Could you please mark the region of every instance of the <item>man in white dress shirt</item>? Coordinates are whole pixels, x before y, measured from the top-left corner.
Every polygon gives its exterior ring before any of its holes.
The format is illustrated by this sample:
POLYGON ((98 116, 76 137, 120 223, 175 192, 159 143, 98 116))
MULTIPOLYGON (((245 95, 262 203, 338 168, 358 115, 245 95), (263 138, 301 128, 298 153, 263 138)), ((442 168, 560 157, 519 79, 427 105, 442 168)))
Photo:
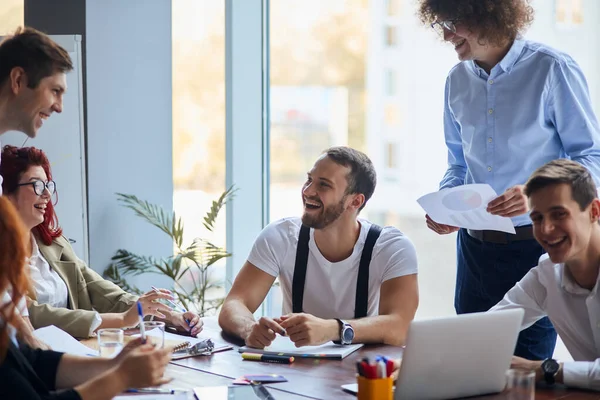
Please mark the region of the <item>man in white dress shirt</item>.
POLYGON ((548 316, 573 358, 574 362, 559 362, 553 359, 539 360, 528 360, 518 357, 513 358, 512 368, 535 370, 537 380, 552 384, 556 382, 587 389, 600 390, 600 297, 599 288, 600 250, 600 203, 592 176, 586 168, 575 162, 564 159, 550 161, 532 174, 525 187, 525 193, 529 199, 534 236, 548 253, 541 257, 537 266, 530 270, 505 296, 491 311, 515 308, 524 308, 525 312, 522 329, 527 328, 543 317, 548 316))
MULTIPOLYGON (((67 88, 66 73, 73 69, 72 61, 67 51, 53 41, 46 35, 32 28, 19 28, 14 34, 5 38, 0 45, 0 136, 10 130, 20 131, 32 138, 36 136, 38 130, 53 112, 62 112, 62 97, 67 88)), ((0 196, 2 179, 0 175, 0 196)))

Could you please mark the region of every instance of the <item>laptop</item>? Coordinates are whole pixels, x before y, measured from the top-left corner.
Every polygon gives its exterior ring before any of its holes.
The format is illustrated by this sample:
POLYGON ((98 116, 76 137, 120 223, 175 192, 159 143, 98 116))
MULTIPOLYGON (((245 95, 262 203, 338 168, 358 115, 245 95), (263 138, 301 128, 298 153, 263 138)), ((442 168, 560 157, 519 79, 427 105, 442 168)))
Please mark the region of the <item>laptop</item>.
MULTIPOLYGON (((395 387, 395 400, 432 399, 448 399, 501 392, 505 386, 505 372, 509 369, 524 314, 523 309, 516 309, 482 313, 464 314, 456 316, 412 321, 409 328, 400 371, 395 387)), ((357 383, 341 386, 346 392, 357 393, 357 383)))
POLYGON ((409 328, 400 371, 396 385, 395 400, 414 399, 445 399, 480 395, 501 392, 505 386, 505 372, 509 369, 520 330, 524 312, 521 308, 484 313, 464 314, 452 317, 413 321, 409 328))

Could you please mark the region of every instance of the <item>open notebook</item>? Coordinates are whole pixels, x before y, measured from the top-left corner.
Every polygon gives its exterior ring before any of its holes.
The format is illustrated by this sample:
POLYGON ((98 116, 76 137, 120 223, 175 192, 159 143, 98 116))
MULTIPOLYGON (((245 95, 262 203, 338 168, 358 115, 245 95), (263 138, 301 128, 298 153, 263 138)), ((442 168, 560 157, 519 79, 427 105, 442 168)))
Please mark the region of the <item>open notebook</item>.
POLYGON ((298 348, 288 337, 278 335, 272 344, 264 349, 257 349, 245 346, 239 348, 239 353, 247 352, 264 354, 287 355, 296 357, 309 358, 342 359, 360 348, 364 344, 342 345, 338 345, 330 342, 317 346, 303 346, 298 348))

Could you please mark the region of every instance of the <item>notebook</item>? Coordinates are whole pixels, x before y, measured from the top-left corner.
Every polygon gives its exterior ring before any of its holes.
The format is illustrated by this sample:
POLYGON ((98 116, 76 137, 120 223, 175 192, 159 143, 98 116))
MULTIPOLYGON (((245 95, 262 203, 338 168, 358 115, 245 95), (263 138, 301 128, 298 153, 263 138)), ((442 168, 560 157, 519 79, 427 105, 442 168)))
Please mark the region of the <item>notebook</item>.
POLYGON ((342 359, 362 347, 364 344, 338 345, 330 342, 317 346, 303 346, 298 348, 288 337, 278 335, 271 345, 262 349, 257 349, 246 346, 240 347, 238 351, 241 353, 245 352, 265 354, 286 355, 302 358, 342 359))

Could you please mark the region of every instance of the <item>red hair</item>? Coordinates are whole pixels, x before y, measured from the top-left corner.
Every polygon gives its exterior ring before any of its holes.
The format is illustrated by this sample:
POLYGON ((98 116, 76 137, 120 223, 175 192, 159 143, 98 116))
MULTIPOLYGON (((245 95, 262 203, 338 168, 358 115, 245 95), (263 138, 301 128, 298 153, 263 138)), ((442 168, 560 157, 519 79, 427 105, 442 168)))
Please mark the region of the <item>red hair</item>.
MULTIPOLYGON (((13 194, 19 188, 18 184, 23 174, 32 166, 39 166, 43 168, 49 181, 52 177, 49 160, 43 151, 34 147, 25 147, 19 148, 14 146, 6 145, 3 149, 1 156, 0 169, 0 174, 3 178, 2 188, 5 195, 13 194)), ((58 223, 58 219, 54 211, 54 205, 58 200, 58 194, 56 194, 56 200, 54 204, 51 201, 47 204, 43 222, 33 228, 33 232, 41 239, 44 244, 50 245, 54 239, 62 235, 62 230, 58 223)))
POLYGON ((12 294, 12 301, 5 304, 0 302, 0 364, 6 355, 9 340, 8 325, 20 326, 14 323, 16 318, 15 309, 20 300, 26 294, 29 287, 29 281, 25 266, 26 258, 26 250, 28 250, 29 236, 17 212, 11 202, 5 197, 0 197, 0 242, 0 299, 6 290, 12 294))

